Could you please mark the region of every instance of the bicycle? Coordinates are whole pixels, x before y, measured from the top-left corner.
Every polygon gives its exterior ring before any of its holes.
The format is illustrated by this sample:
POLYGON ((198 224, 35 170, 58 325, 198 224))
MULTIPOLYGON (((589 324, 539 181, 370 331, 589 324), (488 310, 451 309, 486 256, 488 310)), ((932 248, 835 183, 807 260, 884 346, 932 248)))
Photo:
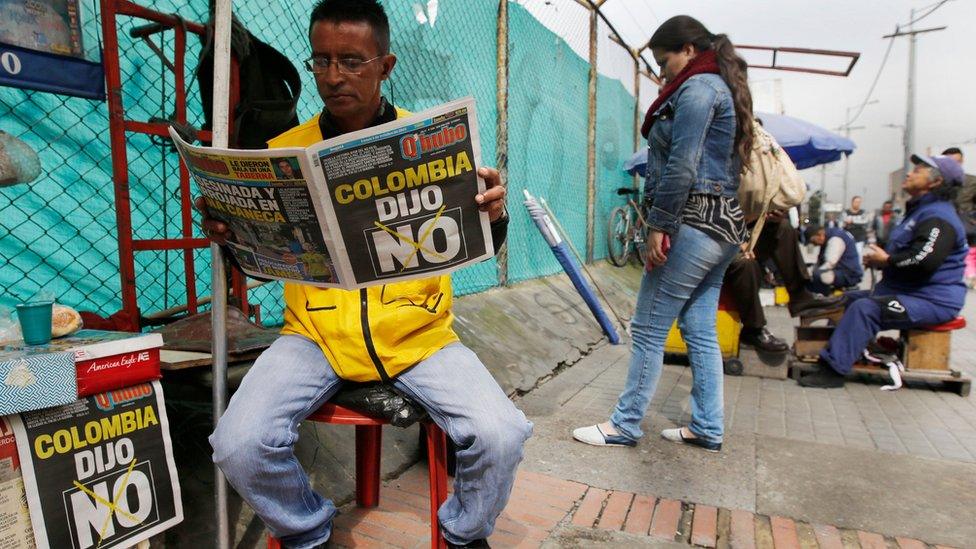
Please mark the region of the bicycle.
POLYGON ((620 267, 625 266, 631 254, 636 250, 639 262, 643 265, 646 261, 646 241, 648 226, 639 206, 633 198, 641 192, 637 189, 625 188, 618 188, 616 193, 620 196, 628 196, 626 206, 619 206, 613 209, 609 218, 607 235, 608 243, 608 260, 614 265, 620 267))

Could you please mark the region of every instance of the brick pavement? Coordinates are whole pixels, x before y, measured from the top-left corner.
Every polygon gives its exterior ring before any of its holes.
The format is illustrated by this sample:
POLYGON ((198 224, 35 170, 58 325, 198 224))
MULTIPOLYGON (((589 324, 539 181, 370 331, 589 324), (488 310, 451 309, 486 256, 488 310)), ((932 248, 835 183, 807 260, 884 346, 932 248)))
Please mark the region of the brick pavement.
MULTIPOLYGON (((620 546, 651 546, 673 544, 716 548, 803 549, 917 549, 936 547, 919 540, 795 521, 787 517, 758 515, 744 510, 727 509, 656 497, 652 495, 608 490, 533 472, 520 471, 509 504, 497 523, 495 533, 489 540, 493 547, 518 548, 557 547, 569 540, 580 539, 579 546, 586 546, 586 531, 618 534, 625 537, 620 546)), ((379 509, 359 509, 352 505, 344 507, 336 521, 333 541, 341 547, 360 548, 424 548, 430 546, 426 467, 422 464, 410 469, 398 478, 383 484, 379 509)))

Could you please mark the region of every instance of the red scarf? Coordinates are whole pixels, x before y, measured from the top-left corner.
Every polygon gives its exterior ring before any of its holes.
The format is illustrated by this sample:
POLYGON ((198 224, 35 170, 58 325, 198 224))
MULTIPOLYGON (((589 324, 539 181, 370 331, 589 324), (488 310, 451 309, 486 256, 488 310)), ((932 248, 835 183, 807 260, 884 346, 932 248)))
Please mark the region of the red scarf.
POLYGON ((658 96, 646 113, 641 129, 641 133, 644 138, 648 137, 651 128, 655 120, 654 114, 661 105, 689 78, 694 75, 707 73, 720 74, 715 50, 706 50, 695 56, 672 81, 668 82, 661 90, 658 96))

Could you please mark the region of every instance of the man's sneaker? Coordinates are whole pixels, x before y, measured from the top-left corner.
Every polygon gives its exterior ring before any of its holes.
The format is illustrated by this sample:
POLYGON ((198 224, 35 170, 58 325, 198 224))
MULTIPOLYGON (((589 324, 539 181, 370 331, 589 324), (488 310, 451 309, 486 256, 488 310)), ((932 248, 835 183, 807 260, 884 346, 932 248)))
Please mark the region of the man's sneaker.
POLYGON ((467 543, 462 545, 454 544, 448 541, 446 544, 449 549, 456 548, 477 548, 481 549, 485 548, 490 549, 490 545, 488 544, 486 539, 479 539, 467 543))
POLYGON ((817 369, 811 372, 804 374, 798 381, 799 386, 814 388, 840 388, 844 386, 845 382, 845 376, 837 372, 831 367, 821 360, 817 365, 817 369))
POLYGON ((772 353, 781 353, 786 352, 789 348, 788 344, 783 340, 771 334, 765 326, 761 328, 743 328, 740 334, 740 344, 750 346, 760 351, 772 353))
POLYGON ((599 424, 590 426, 578 428, 573 431, 573 438, 578 441, 595 446, 624 447, 631 447, 636 446, 637 442, 621 435, 614 435, 606 434, 601 428, 599 424))
POLYGON ((697 437, 685 437, 684 432, 684 428, 675 428, 673 429, 666 429, 661 432, 661 436, 667 440, 673 442, 691 445, 699 447, 711 452, 716 453, 720 451, 723 443, 710 441, 697 437))

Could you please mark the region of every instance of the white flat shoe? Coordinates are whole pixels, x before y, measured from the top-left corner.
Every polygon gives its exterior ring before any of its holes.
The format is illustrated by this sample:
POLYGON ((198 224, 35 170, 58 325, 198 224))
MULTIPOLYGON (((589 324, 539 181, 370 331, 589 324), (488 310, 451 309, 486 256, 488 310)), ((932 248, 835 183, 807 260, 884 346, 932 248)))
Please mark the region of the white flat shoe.
POLYGON ((672 442, 697 446, 711 452, 719 452, 722 447, 722 442, 712 442, 702 438, 695 437, 689 438, 684 436, 684 428, 674 428, 672 429, 666 429, 661 432, 661 436, 665 439, 672 442))
POLYGON ((636 446, 637 442, 621 435, 609 435, 604 433, 598 424, 590 426, 578 428, 573 431, 573 438, 578 441, 591 445, 598 446, 623 447, 631 447, 636 446))

